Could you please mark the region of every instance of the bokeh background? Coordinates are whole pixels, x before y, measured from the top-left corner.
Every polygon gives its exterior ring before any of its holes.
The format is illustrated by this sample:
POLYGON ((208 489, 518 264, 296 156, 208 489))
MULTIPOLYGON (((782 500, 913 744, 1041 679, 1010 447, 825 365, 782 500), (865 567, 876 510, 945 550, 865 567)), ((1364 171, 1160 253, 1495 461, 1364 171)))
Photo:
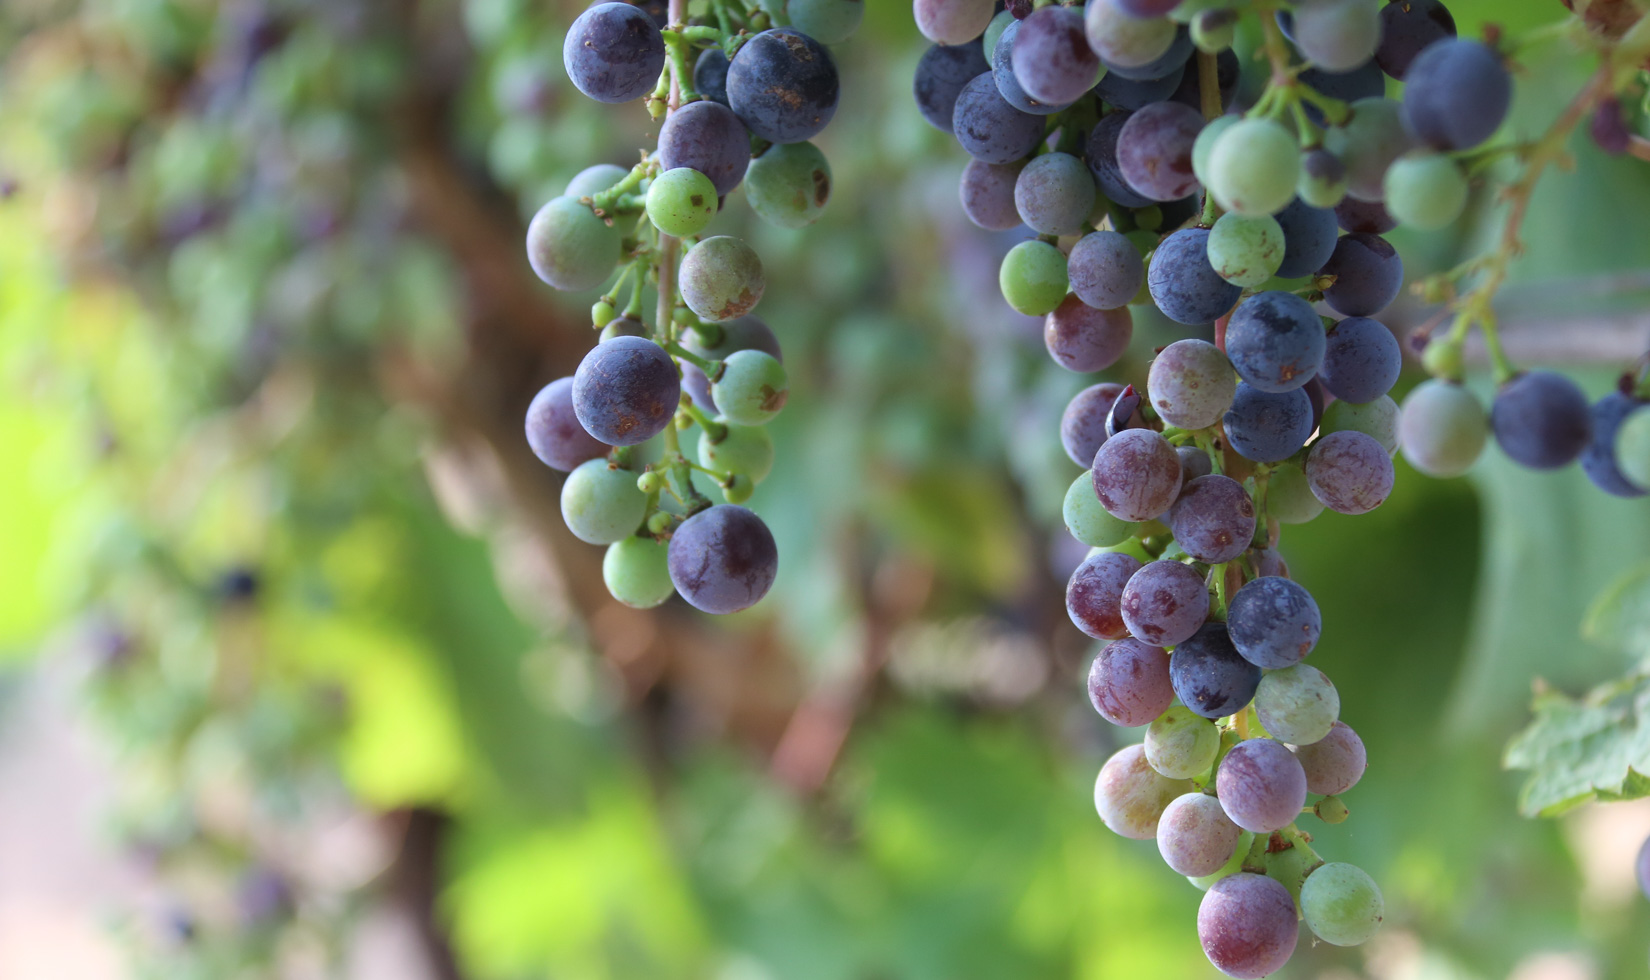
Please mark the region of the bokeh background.
MULTIPOLYGON (((783 561, 774 593, 753 612, 713 621, 676 602, 648 614, 617 606, 600 585, 600 550, 574 542, 558 519, 559 476, 534 461, 520 433, 526 402, 589 348, 588 295, 558 296, 532 278, 521 251, 525 216, 590 162, 632 162, 654 131, 641 106, 601 107, 578 96, 559 68, 562 33, 578 4, 520 0, 8 0, 0 10, 0 713, 0 975, 9 978, 225 978, 915 980, 1209 977, 1193 928, 1199 892, 1163 867, 1151 843, 1115 839, 1093 815, 1089 786, 1103 758, 1131 736, 1096 718, 1082 691, 1090 644, 1064 619, 1062 582, 1083 552, 1060 528, 1059 500, 1075 472, 1055 436, 1059 409, 1081 385, 1042 352, 1039 324, 1011 314, 994 293, 996 260, 1016 238, 974 230, 955 205, 962 154, 914 111, 908 81, 922 45, 901 2, 877 0, 839 55, 845 102, 821 142, 835 169, 835 196, 822 222, 796 233, 761 226, 735 193, 712 231, 749 237, 771 282, 759 312, 783 340, 794 396, 774 428, 779 462, 751 504, 774 528, 783 561)), ((1286 528, 1281 550, 1326 614, 1315 663, 1335 680, 1373 761, 1342 826, 1310 826, 1324 855, 1367 867, 1387 893, 1387 931, 1363 950, 1302 946, 1287 977, 1563 980, 1644 976, 1650 957, 1650 906, 1632 884, 1631 857, 1650 829, 1644 804, 1592 805, 1547 822, 1517 815, 1520 774, 1501 769, 1506 740, 1529 722, 1532 683, 1578 693, 1650 655, 1645 606, 1620 606, 1650 555, 1650 503, 1604 497, 1579 474, 1516 471, 1493 448, 1469 479, 1434 482, 1401 465, 1397 492, 1374 514, 1286 528)), ((1606 157, 1578 139, 1573 167, 1542 185, 1503 306, 1513 357, 1560 365, 1598 395, 1650 342, 1650 163, 1606 157)), ((1551 39, 1522 53, 1511 139, 1538 134, 1591 70, 1579 53, 1551 39)), ((1398 239, 1413 277, 1449 265, 1497 232, 1494 193, 1484 191, 1458 230, 1398 239)), ((1463 34, 1493 19, 1514 35, 1564 16, 1557 1, 1454 0, 1463 34)), ((1153 349, 1185 332, 1138 308, 1134 350, 1108 377, 1139 380, 1153 349)), ((1409 296, 1389 316, 1404 331, 1434 312, 1409 296)))

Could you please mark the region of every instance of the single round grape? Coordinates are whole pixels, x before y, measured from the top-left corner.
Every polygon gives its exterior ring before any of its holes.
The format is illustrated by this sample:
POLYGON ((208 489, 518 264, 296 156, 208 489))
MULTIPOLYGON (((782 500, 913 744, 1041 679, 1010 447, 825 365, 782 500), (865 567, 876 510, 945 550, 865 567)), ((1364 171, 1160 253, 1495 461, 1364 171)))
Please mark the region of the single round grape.
POLYGON ((1020 170, 1013 197, 1020 219, 1039 234, 1060 236, 1079 234, 1087 217, 1094 208, 1097 195, 1095 181, 1083 162, 1070 154, 1055 152, 1034 157, 1020 170))
POLYGON ((1163 241, 1152 256, 1147 275, 1148 286, 1152 297, 1161 312, 1171 320, 1188 325, 1200 325, 1212 322, 1228 312, 1241 296, 1241 288, 1222 279, 1210 263, 1207 252, 1208 229, 1188 228, 1175 232, 1163 241))
POLYGON ((1336 720, 1328 735, 1318 741, 1307 745, 1292 746, 1291 750, 1301 765, 1306 777, 1306 787, 1309 792, 1324 795, 1340 795, 1351 789, 1361 778, 1367 766, 1367 754, 1362 741, 1352 729, 1343 722, 1336 720))
POLYGON ((1114 518, 1103 508, 1094 492, 1091 476, 1086 472, 1077 477, 1069 487, 1063 502, 1062 513, 1065 526, 1076 540, 1091 547, 1109 547, 1117 545, 1133 536, 1137 525, 1114 518))
POLYGON ((1209 961, 1226 976, 1240 978, 1261 978, 1279 970, 1287 963, 1295 948, 1299 930, 1294 901, 1284 886, 1263 875, 1241 872, 1222 879, 1210 887, 1200 906, 1197 919, 1200 942, 1209 961))
POLYGON ((1231 403, 1238 384, 1231 363, 1215 345, 1203 340, 1187 339, 1175 342, 1164 348, 1152 362, 1148 376, 1147 388, 1152 406, 1166 423, 1185 429, 1201 429, 1217 423, 1231 403))
POLYGON ((1048 104, 1071 104, 1093 87, 1101 71, 1098 57, 1087 41, 1082 13, 1071 8, 1052 5, 1039 8, 1023 20, 1013 47, 1017 53, 1015 74, 1027 93, 1038 101, 1048 104))
POLYGON ((1023 21, 1015 21, 1002 33, 989 57, 993 67, 993 81, 1004 100, 1020 111, 1040 116, 1052 115, 1069 107, 1069 103, 1048 103, 1035 98, 1024 89, 1015 70, 1013 53, 1023 21))
POLYGON ((1299 149, 1296 136, 1280 124, 1266 119, 1250 118, 1231 125, 1219 136, 1211 149, 1207 166, 1208 188, 1225 210, 1248 215, 1269 215, 1281 210, 1294 199, 1299 170, 1299 149))
POLYGON ((1154 201, 1178 200, 1194 192, 1199 185, 1192 169, 1192 147, 1203 126, 1203 117, 1196 109, 1174 102, 1157 102, 1149 105, 1130 115, 1118 133, 1116 150, 1119 172, 1132 189, 1142 196, 1154 201))
POLYGON ((1132 316, 1127 307, 1113 310, 1098 310, 1087 305, 1074 295, 1070 295, 1045 319, 1044 338, 1046 347, 1054 361, 1069 370, 1082 373, 1100 371, 1116 363, 1127 349, 1133 331, 1132 316))
POLYGON ((1169 656, 1163 649, 1145 644, 1136 639, 1126 637, 1107 644, 1093 660, 1088 677, 1088 693, 1095 710, 1108 721, 1121 727, 1137 727, 1149 724, 1169 707, 1174 698, 1168 670, 1169 656))
POLYGON ((708 100, 726 106, 728 102, 727 91, 727 74, 730 64, 729 59, 718 45, 704 50, 696 60, 693 72, 693 83, 696 90, 708 100))
POLYGON ((1096 811, 1109 830, 1127 839, 1148 840, 1155 837, 1160 816, 1172 800, 1192 790, 1190 781, 1165 778, 1152 769, 1145 759, 1142 745, 1130 745, 1113 754, 1102 767, 1097 777, 1094 793, 1096 811))
POLYGON ((1074 244, 1068 258, 1068 275, 1071 289, 1084 304, 1102 310, 1120 309, 1128 305, 1139 293, 1145 282, 1145 267, 1139 252, 1125 236, 1109 229, 1086 234, 1074 244))
POLYGON ((1336 205, 1334 212, 1335 221, 1344 231, 1383 235, 1397 226, 1396 220, 1392 218, 1381 201, 1363 201, 1349 196, 1336 205))
POLYGON ((1303 467, 1289 461, 1277 465, 1269 477, 1266 488, 1265 505, 1267 515, 1285 524, 1302 524, 1310 522, 1323 512, 1325 506, 1312 494, 1303 467))
POLYGON ((1235 213, 1221 215, 1210 230, 1207 246, 1208 258, 1216 273, 1228 282, 1245 287, 1259 286, 1276 274, 1284 256, 1285 242, 1281 226, 1270 216, 1247 216, 1235 213))
POLYGON ((1460 384, 1431 378, 1417 386, 1404 400, 1398 422, 1398 440, 1405 457, 1417 470, 1435 477, 1454 477, 1465 473, 1482 454, 1489 432, 1488 420, 1478 399, 1460 384))
POLYGON ((1298 745, 1312 744, 1327 736, 1338 717, 1341 702, 1335 687, 1323 673, 1310 665, 1298 664, 1291 667, 1267 672, 1263 677, 1255 695, 1254 706, 1260 722, 1271 736, 1280 741, 1298 745))
POLYGON ((1617 430, 1614 448, 1614 457, 1621 473, 1632 485, 1643 490, 1650 490, 1650 411, 1640 408, 1634 410, 1621 421, 1617 430))
POLYGON ((1086 388, 1073 397, 1063 412, 1060 427, 1061 442, 1069 457, 1080 466, 1091 467, 1098 451, 1107 440, 1105 424, 1112 406, 1125 387, 1116 383, 1104 382, 1086 388))
POLYGON ((1294 43, 1314 65, 1331 72, 1348 72, 1371 60, 1379 43, 1382 23, 1379 0, 1320 0, 1316 2, 1297 5, 1294 12, 1294 43))
POLYGON ((1384 193, 1383 180, 1386 171, 1393 161, 1413 146, 1414 141, 1404 122, 1403 107, 1395 101, 1384 98, 1365 98, 1351 103, 1349 117, 1342 125, 1332 127, 1324 133, 1323 148, 1340 158, 1347 168, 1348 195, 1366 201, 1379 201, 1384 193))
POLYGON ((779 415, 788 398, 788 376, 781 362, 773 356, 758 350, 736 351, 723 360, 722 367, 713 380, 711 394, 724 417, 738 424, 752 426, 765 425, 779 415))
POLYGON ((1120 605, 1122 621, 1132 636, 1158 647, 1173 646, 1186 640, 1197 632, 1207 618, 1209 610, 1208 592, 1202 576, 1189 566, 1178 561, 1158 560, 1144 565, 1131 576, 1121 594, 1120 605))
POLYGON ((757 215, 772 224, 786 228, 802 228, 818 220, 828 202, 832 187, 831 169, 825 155, 811 142, 776 144, 751 161, 745 177, 746 195, 752 209, 757 215))
POLYGON ((920 113, 929 124, 946 133, 951 133, 956 102, 964 86, 975 77, 990 70, 980 42, 971 41, 958 45, 934 45, 919 59, 914 78, 914 96, 920 113))
POLYGON ((1176 451, 1181 463, 1183 475, 1183 481, 1187 483, 1202 476, 1210 475, 1212 471, 1212 465, 1209 454, 1199 447, 1195 446, 1178 446, 1176 451))
POLYGON ((1103 52, 1101 56, 1101 63, 1108 73, 1115 73, 1134 80, 1144 80, 1162 77, 1177 68, 1185 68, 1196 50, 1191 40, 1189 30, 1183 25, 1177 25, 1169 46, 1161 55, 1144 64, 1132 65, 1109 60, 1103 52))
POLYGON ((1213 621, 1204 624, 1191 638, 1177 645, 1171 654, 1170 673, 1176 694, 1188 709, 1204 718, 1217 719, 1242 711, 1252 699, 1261 678, 1261 669, 1242 657, 1232 643, 1225 623, 1213 621))
POLYGON ((611 104, 631 101, 652 91, 664 66, 666 51, 660 30, 645 12, 627 3, 609 2, 597 4, 587 9, 574 20, 564 40, 563 61, 570 79, 582 94, 597 101, 611 104))
POLYGON ((748 313, 757 305, 765 290, 765 276, 760 258, 754 250, 742 240, 728 236, 715 236, 701 241, 686 252, 679 271, 678 282, 682 299, 690 309, 702 319, 714 322, 730 320, 748 313))
POLYGON ((1313 207, 1324 208, 1333 208, 1346 197, 1348 186, 1346 168, 1339 158, 1320 147, 1302 151, 1297 188, 1298 199, 1313 207))
POLYGON ((1115 72, 1106 72, 1094 89, 1095 94, 1104 103, 1115 108, 1132 112, 1167 99, 1179 90, 1188 68, 1182 64, 1163 77, 1143 79, 1131 79, 1115 72))
POLYGON ((1405 0, 1400 3, 1389 3, 1381 9, 1382 30, 1380 43, 1375 53, 1375 60, 1383 72, 1398 80, 1404 80, 1410 65, 1421 52, 1438 41, 1454 38, 1457 32, 1453 17, 1440 0, 1405 0))
POLYGON ((1044 137, 1044 126, 1042 117, 1021 111, 1007 102, 999 92, 991 72, 984 72, 965 84, 956 101, 953 118, 953 133, 961 146, 972 158, 988 163, 1007 164, 1030 155, 1044 137))
POLYGON ((1361 404, 1337 400, 1326 409, 1320 424, 1320 432, 1324 434, 1340 431, 1360 432, 1376 440, 1389 455, 1397 452, 1398 443, 1399 408, 1390 397, 1384 395, 1370 402, 1361 404))
POLYGON ((1330 258, 1320 270, 1320 275, 1335 276, 1335 282, 1324 290, 1324 300, 1335 311, 1346 316, 1373 316, 1379 314, 1399 293, 1403 279, 1403 262, 1395 249, 1381 237, 1369 234, 1351 233, 1340 237, 1330 258))
POLYGON ((1200 12, 1189 24, 1191 36, 1194 44, 1201 53, 1211 53, 1229 51, 1235 41, 1237 20, 1229 11, 1219 10, 1206 10, 1200 12))
POLYGON ((1246 551, 1256 531, 1256 516, 1253 503, 1243 485, 1225 475, 1207 475, 1188 482, 1170 510, 1168 522, 1177 543, 1192 557, 1209 564, 1218 564, 1236 559, 1246 551))
POLYGON ((540 279, 558 290, 579 291, 594 288, 611 274, 620 256, 622 232, 595 215, 591 207, 571 197, 564 196, 551 199, 535 215, 529 225, 526 240, 529 263, 540 279))
POLYGON ((1315 601, 1305 588, 1286 578, 1267 575, 1251 581, 1238 590, 1229 604, 1227 626, 1233 646, 1243 658, 1256 666, 1275 670, 1295 666, 1311 652, 1321 636, 1321 614, 1315 601))
POLYGON ((672 422, 679 403, 680 383, 675 364, 663 348, 648 338, 620 337, 600 344, 587 353, 574 375, 571 396, 577 420, 593 437, 611 446, 638 445, 663 431, 672 422))
POLYGON ((1332 255, 1337 239, 1335 215, 1330 210, 1313 207, 1297 198, 1273 217, 1281 229, 1285 242, 1284 253, 1275 275, 1284 278, 1296 278, 1309 275, 1317 271, 1332 255))
POLYGON ((1255 834, 1240 829, 1240 835, 1232 856, 1221 868, 1211 875, 1187 878, 1188 882, 1201 891, 1207 892, 1216 883, 1242 871, 1243 864, 1253 845, 1255 834))
POLYGON ((1265 392, 1278 393, 1299 389, 1314 376, 1324 358, 1326 341, 1322 322, 1309 303, 1292 293, 1274 290, 1256 294, 1243 302, 1230 317, 1226 333, 1226 352, 1238 374, 1248 385, 1265 392))
POLYGON ((1311 401, 1303 389, 1277 393, 1264 392, 1245 383, 1239 383, 1232 405, 1223 417, 1223 426, 1232 449, 1247 459, 1257 462, 1279 462, 1291 456, 1305 445, 1313 430, 1311 401))
POLYGON ((1173 503, 1180 490, 1182 478, 1178 453, 1159 433, 1145 429, 1127 429, 1106 440, 1095 454, 1092 470, 1096 493, 1108 512, 1121 520, 1132 521, 1151 520, 1165 513, 1173 503))
POLYGON ((1584 395, 1572 381, 1555 372, 1534 371, 1523 374, 1502 386, 1492 406, 1490 423, 1497 442, 1508 456, 1521 465, 1534 469, 1557 469, 1579 457, 1592 438, 1592 416, 1584 395))
POLYGON ((708 177, 693 169, 683 167, 666 171, 653 179, 646 196, 646 208, 649 219, 664 234, 680 237, 695 235, 704 230, 715 216, 718 196, 714 186, 708 177))
POLYGON ((543 463, 557 470, 570 471, 582 463, 606 455, 609 447, 589 434, 578 421, 573 405, 573 378, 556 379, 542 389, 531 402, 526 414, 525 432, 530 448, 543 463))
POLYGON ((1384 916, 1384 899, 1378 887, 1368 874, 1350 863, 1331 862, 1324 864, 1309 874, 1301 888, 1300 899, 1301 912, 1308 926, 1319 939, 1337 946, 1356 946, 1368 941, 1379 929, 1384 916))
POLYGON ((1350 317, 1339 322, 1329 331, 1318 377, 1329 392, 1339 399, 1356 404, 1366 404, 1385 395, 1397 380, 1402 368, 1402 352, 1396 337, 1381 322, 1365 317, 1350 317))
POLYGON ((863 19, 865 8, 865 0, 787 0, 785 8, 792 27, 824 44, 838 44, 847 40, 858 28, 863 19))
POLYGON ((777 574, 778 555, 772 534, 758 516, 743 507, 726 504, 713 506, 688 518, 675 530, 669 544, 668 561, 670 577, 677 591, 692 607, 711 614, 728 614, 751 607, 767 593, 777 574))
POLYGON ((1227 129, 1244 119, 1238 113, 1228 113, 1207 121, 1194 142, 1192 155, 1193 173, 1200 183, 1207 185, 1209 181, 1209 163, 1214 146, 1227 129))
POLYGON ((773 441, 767 430, 760 426, 742 425, 718 416, 716 420, 724 427, 721 439, 712 439, 709 433, 701 432, 698 444, 698 457, 701 465, 711 469, 745 475, 754 483, 760 483, 771 471, 774 458, 773 441))
POLYGON ((714 101, 702 100, 687 104, 668 115, 659 132, 659 162, 662 169, 692 168, 709 178, 718 197, 728 194, 738 186, 746 175, 750 154, 750 139, 746 126, 732 110, 714 101))
POLYGON ((1467 180, 1456 163, 1447 156, 1427 151, 1410 151, 1394 161, 1384 177, 1384 201, 1389 213, 1402 224, 1418 230, 1435 230, 1451 225, 1464 209, 1468 194, 1467 180))
POLYGON ((975 225, 988 230, 1002 231, 1020 227, 1021 220, 1015 201, 1015 188, 1019 175, 1025 164, 1020 161, 1003 164, 990 164, 972 158, 963 172, 959 187, 959 192, 964 213, 975 225))
POLYGON ((1113 204, 1128 208, 1143 208, 1155 203, 1131 187, 1122 175, 1118 158, 1118 138, 1132 113, 1115 111, 1103 117, 1090 133, 1085 143, 1084 156, 1102 195, 1113 204))
POLYGON ((575 468, 563 484, 561 499, 562 515, 569 530, 580 540, 590 544, 609 545, 635 534, 646 513, 647 495, 637 489, 635 472, 610 465, 605 459, 591 459, 575 468))
POLYGON ((1176 37, 1177 29, 1174 23, 1162 18, 1142 18, 1126 13, 1119 0, 1093 0, 1085 6, 1085 28, 1088 41, 1094 52, 1110 66, 1137 67, 1149 65, 1170 51, 1176 37))
POLYGON ((775 28, 753 35, 738 49, 730 64, 727 79, 729 105, 752 133, 775 144, 808 141, 824 129, 836 111, 840 89, 837 70, 826 48, 813 38, 790 28, 775 28))
POLYGON ((991 0, 914 0, 915 21, 922 35, 936 44, 949 45, 960 45, 979 37, 992 20, 995 8, 991 0))
POLYGON ((1290 825, 1300 814, 1308 792, 1306 777, 1301 764, 1281 742, 1263 738, 1252 738, 1237 744, 1221 759, 1216 779, 1217 794, 1224 810, 1234 823, 1256 833, 1269 833, 1290 825))
POLYGON ((1029 240, 1017 244, 1005 256, 999 271, 999 285, 1005 299, 1016 311, 1029 316, 1043 316, 1056 310, 1065 299, 1069 284, 1065 255, 1055 246, 1039 240, 1029 240))
POLYGON ((1510 76, 1497 52, 1477 40, 1449 38, 1430 45, 1414 58, 1406 71, 1403 108, 1407 125, 1422 141, 1439 150, 1466 150, 1485 142, 1499 127, 1510 106, 1512 86, 1510 76))
POLYGON ((604 556, 602 567, 604 582, 610 594, 623 605, 638 609, 650 609, 662 604, 675 594, 667 563, 668 545, 649 536, 631 535, 609 546, 604 556))
POLYGON ((1160 853, 1170 868, 1180 874, 1192 877, 1208 875, 1217 871, 1231 858, 1242 830, 1225 815, 1218 800, 1201 792, 1192 792, 1178 797, 1169 804, 1160 817, 1156 837, 1160 853))
POLYGON ((1393 489, 1395 477, 1392 461, 1384 447, 1373 438, 1361 432, 1339 431, 1326 434, 1315 442, 1307 459, 1305 469, 1313 494, 1330 509, 1339 513, 1353 515, 1367 513, 1382 504, 1393 489))
POLYGON ((609 188, 618 183, 628 175, 630 168, 608 163, 599 163, 586 168, 573 177, 563 194, 576 200, 594 195, 609 188))
POLYGON ((1169 708, 1149 725, 1144 742, 1145 753, 1149 764, 1160 774, 1173 778, 1192 778, 1208 771, 1214 762, 1219 749, 1221 731, 1213 722, 1197 715, 1183 705, 1176 705, 1169 708))
POLYGON ((1067 584, 1066 601, 1068 614, 1074 624, 1087 635, 1097 639, 1116 640, 1128 635, 1120 610, 1121 597, 1128 580, 1142 565, 1130 555, 1114 552, 1103 552, 1089 556, 1074 572, 1067 584))

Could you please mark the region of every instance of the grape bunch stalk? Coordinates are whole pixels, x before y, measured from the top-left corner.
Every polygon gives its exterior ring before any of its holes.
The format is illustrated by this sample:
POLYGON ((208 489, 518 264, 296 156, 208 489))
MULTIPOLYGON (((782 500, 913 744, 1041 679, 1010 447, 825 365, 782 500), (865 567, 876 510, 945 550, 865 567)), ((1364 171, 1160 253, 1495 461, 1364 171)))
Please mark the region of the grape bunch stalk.
POLYGON ((778 556, 773 534, 760 518, 742 505, 773 467, 774 447, 766 428, 788 401, 789 383, 777 337, 753 312, 766 287, 761 259, 741 238, 703 235, 731 192, 742 185, 756 215, 781 227, 800 228, 818 219, 829 198, 832 171, 812 139, 831 121, 839 96, 838 72, 825 45, 850 36, 864 11, 860 0, 790 0, 784 26, 752 0, 714 0, 708 24, 689 24, 684 0, 672 0, 663 24, 628 2, 599 2, 576 18, 564 40, 568 76, 582 93, 605 104, 642 100, 660 125, 657 148, 629 169, 606 163, 587 168, 534 215, 527 233, 527 257, 538 276, 557 290, 584 291, 615 279, 591 310, 600 339, 571 377, 553 380, 534 398, 526 417, 527 441, 544 464, 569 473, 562 490, 562 514, 575 537, 606 547, 604 581, 616 600, 637 608, 655 607, 677 593, 698 610, 721 615, 746 609, 764 597, 777 574, 778 556), (652 322, 644 315, 644 287, 658 290, 652 322), (696 453, 683 451, 681 432, 698 426, 696 453), (726 503, 713 504, 699 484, 712 482, 726 503))
POLYGON ((1357 732, 1340 720, 1340 696, 1325 673, 1304 662, 1321 638, 1321 611, 1276 551, 1281 524, 1374 511, 1393 492, 1398 445, 1424 473, 1459 475, 1479 457, 1491 429, 1509 457, 1542 468, 1578 458, 1604 490, 1642 492, 1650 415, 1632 378, 1592 409, 1573 384, 1550 372, 1515 373, 1500 354, 1488 305, 1513 253, 1529 188, 1581 116, 1632 85, 1650 47, 1650 25, 1598 39, 1601 73, 1547 136, 1531 145, 1485 145, 1506 119, 1513 85, 1504 54, 1492 43, 1458 37, 1452 14, 1437 0, 1320 0, 1298 3, 1218 0, 1029 0, 999 9, 989 0, 913 0, 917 26, 934 44, 918 63, 913 89, 919 111, 970 155, 959 189, 964 213, 988 231, 1031 230, 1001 261, 1000 291, 1015 311, 1044 318, 1044 340, 1054 362, 1074 372, 1097 372, 1118 363, 1133 337, 1131 304, 1148 302, 1194 335, 1159 349, 1143 386, 1097 383, 1074 396, 1060 421, 1061 443, 1082 472, 1066 492, 1063 515, 1070 534, 1093 549, 1067 583, 1067 613, 1083 634, 1104 642, 1087 679, 1093 707, 1111 723, 1148 731, 1103 764, 1093 792, 1101 820, 1122 837, 1156 840, 1166 864, 1206 891, 1196 928, 1209 961, 1230 977, 1265 977, 1291 958, 1302 918, 1320 941, 1355 946, 1374 936, 1385 914, 1379 886, 1360 868, 1322 860, 1296 822, 1305 813, 1338 824, 1368 759, 1357 732), (1522 162, 1503 248, 1426 285, 1458 314, 1448 336, 1429 345, 1423 363, 1436 374, 1399 407, 1389 395, 1403 368, 1402 343, 1378 318, 1404 286, 1403 260, 1382 234, 1401 224, 1422 232, 1451 226, 1467 206, 1471 183, 1510 155, 1522 162), (1463 334, 1475 325, 1486 335, 1503 387, 1488 417, 1460 383, 1463 334), (1232 46, 1244 15, 1257 18, 1266 83, 1253 106, 1232 108, 1245 65, 1232 46), (1385 97, 1388 79, 1405 83, 1400 98, 1385 97), (1472 290, 1455 297, 1453 286, 1476 276, 1472 290))

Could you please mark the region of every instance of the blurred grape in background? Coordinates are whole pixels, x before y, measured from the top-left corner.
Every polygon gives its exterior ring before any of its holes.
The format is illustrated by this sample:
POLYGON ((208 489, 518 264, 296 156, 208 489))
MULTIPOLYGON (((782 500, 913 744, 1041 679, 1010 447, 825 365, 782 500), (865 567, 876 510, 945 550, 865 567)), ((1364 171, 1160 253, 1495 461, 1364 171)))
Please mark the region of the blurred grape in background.
MULTIPOLYGON (((1039 321, 1012 313, 996 290, 999 259, 1030 232, 981 232, 961 216, 953 141, 924 121, 909 91, 923 43, 904 4, 867 2, 861 27, 833 50, 844 85, 833 127, 816 140, 831 161, 832 201, 818 222, 794 231, 758 222, 736 192, 705 233, 743 236, 761 254, 769 282, 761 313, 785 345, 791 402, 772 427, 779 457, 753 506, 775 531, 782 563, 772 593, 757 609, 715 621, 676 601, 644 613, 615 603, 601 583, 601 550, 573 539, 558 514, 559 482, 521 439, 521 417, 540 386, 571 373, 594 339, 586 313, 599 292, 554 294, 522 260, 526 218, 590 164, 632 165, 657 128, 639 104, 605 108, 580 96, 561 69, 562 35, 582 5, 511 0, 9 0, 0 14, 0 431, 10 465, 0 500, 0 977, 715 978, 729 980, 1212 976, 1194 937, 1199 890, 1162 871, 1152 843, 1117 840, 1094 819, 1092 773, 1119 745, 1080 694, 1093 646, 1067 622, 1059 585, 1087 552, 1064 531, 1058 503, 1077 472, 1056 438, 1060 410, 1085 383, 1048 359, 1039 321)), ((1402 473, 1386 506, 1356 521, 1330 514, 1291 534, 1284 554, 1332 623, 1315 652, 1376 764, 1347 800, 1359 819, 1313 832, 1382 883, 1386 933, 1362 950, 1303 945, 1281 977, 1640 978, 1650 952, 1650 914, 1627 859, 1650 830, 1644 802, 1584 808, 1554 823, 1519 816, 1522 774, 1501 771, 1503 746, 1530 722, 1531 682, 1576 695, 1645 659, 1650 508, 1592 492, 1579 469, 1531 474, 1492 450, 1464 481, 1402 473)), ((1525 361, 1559 364, 1596 398, 1650 335, 1650 238, 1631 232, 1650 206, 1644 163, 1604 153, 1577 138, 1574 170, 1542 183, 1506 290, 1507 336, 1525 361)), ((1528 58, 1509 125, 1543 126, 1585 76, 1559 49, 1528 58)), ((1414 277, 1450 266, 1496 229, 1477 198, 1456 230, 1398 241, 1414 277)), ((1564 16, 1561 4, 1454 0, 1461 35, 1538 27, 1564 16)), ((1129 352, 1103 379, 1141 384, 1153 351, 1189 333, 1139 305, 1129 352)), ((1406 293, 1389 318, 1406 329, 1433 311, 1406 293)))

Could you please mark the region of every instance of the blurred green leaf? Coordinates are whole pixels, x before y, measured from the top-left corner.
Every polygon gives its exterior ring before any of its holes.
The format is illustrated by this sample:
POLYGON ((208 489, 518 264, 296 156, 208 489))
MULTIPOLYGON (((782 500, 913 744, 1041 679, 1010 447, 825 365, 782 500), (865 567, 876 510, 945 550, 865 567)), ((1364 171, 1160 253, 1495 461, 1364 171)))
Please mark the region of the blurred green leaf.
POLYGON ((1526 816, 1553 817, 1588 801, 1633 799, 1650 795, 1650 743, 1650 674, 1640 673, 1598 687, 1580 700, 1553 691, 1538 695, 1534 703, 1535 721, 1508 745, 1504 761, 1508 768, 1532 771, 1519 796, 1519 810, 1526 816))

